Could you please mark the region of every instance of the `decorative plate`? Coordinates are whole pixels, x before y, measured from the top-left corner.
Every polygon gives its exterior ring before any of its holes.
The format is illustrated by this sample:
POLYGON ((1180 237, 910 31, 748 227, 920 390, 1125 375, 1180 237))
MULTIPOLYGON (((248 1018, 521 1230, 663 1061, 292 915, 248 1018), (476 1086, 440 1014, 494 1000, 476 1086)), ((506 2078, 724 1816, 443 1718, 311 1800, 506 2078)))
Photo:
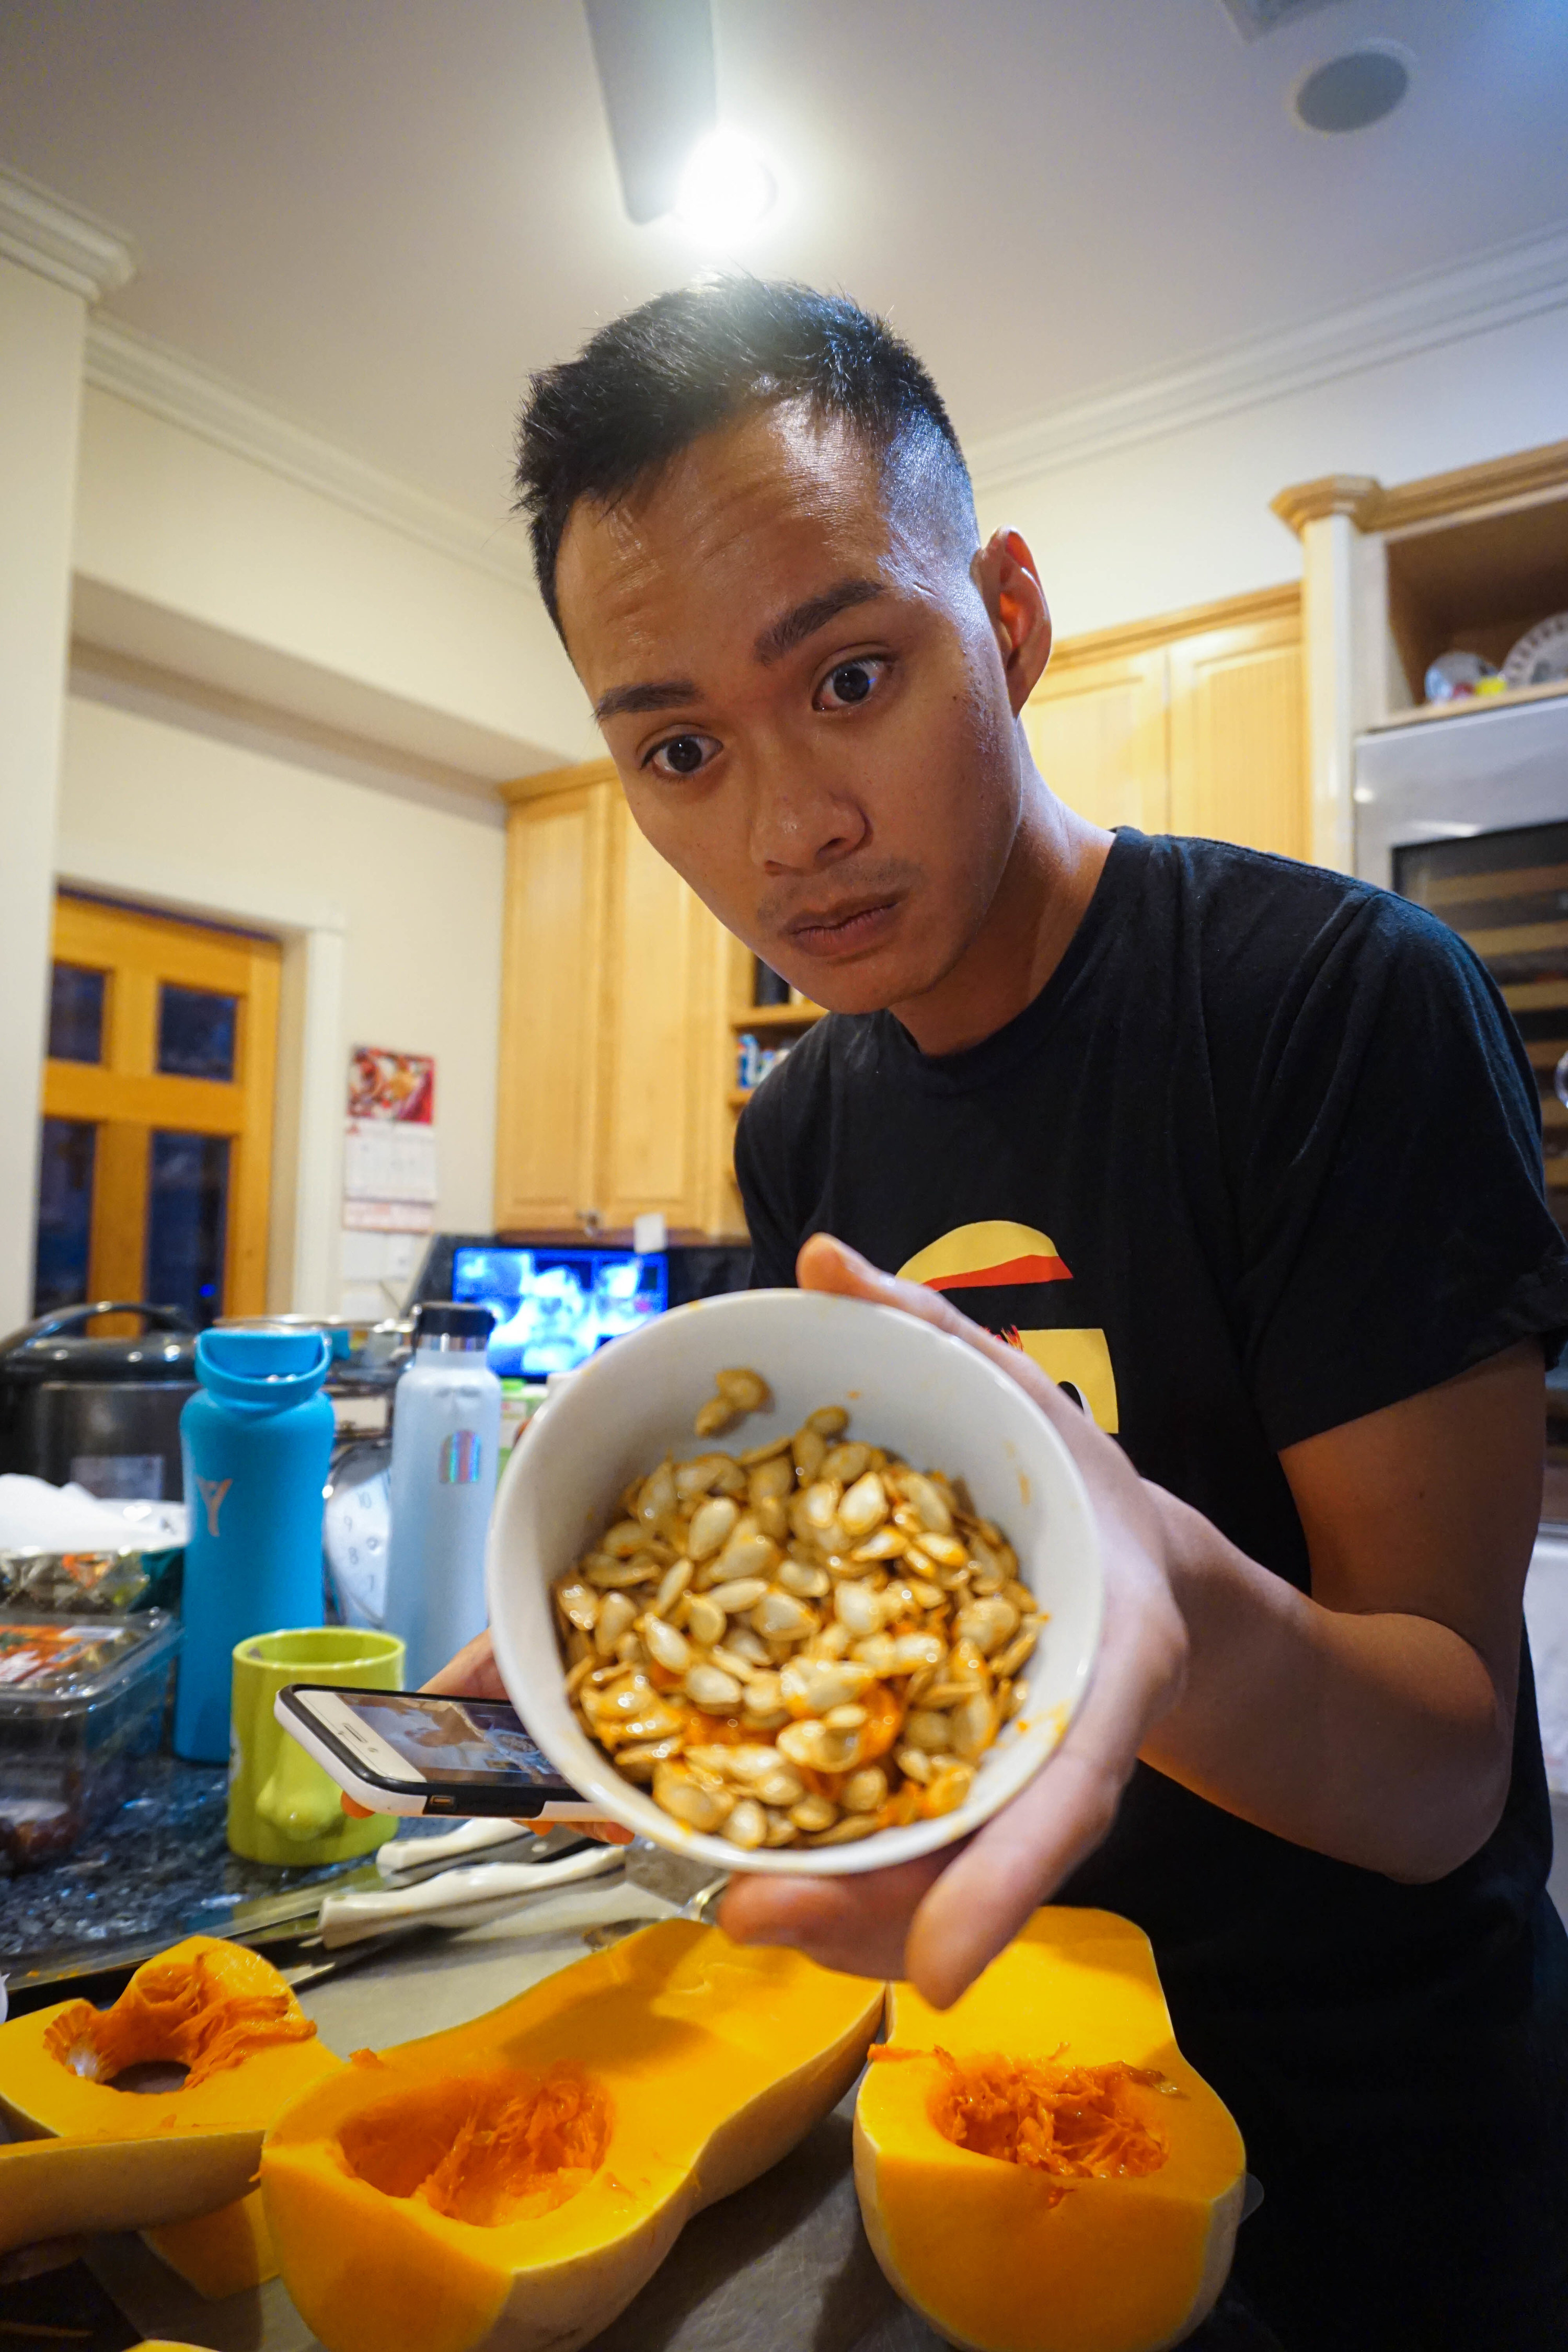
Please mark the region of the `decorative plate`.
POLYGON ((1511 647, 1503 666, 1502 674, 1508 687, 1517 688, 1568 681, 1568 611, 1546 618, 1531 629, 1511 647))

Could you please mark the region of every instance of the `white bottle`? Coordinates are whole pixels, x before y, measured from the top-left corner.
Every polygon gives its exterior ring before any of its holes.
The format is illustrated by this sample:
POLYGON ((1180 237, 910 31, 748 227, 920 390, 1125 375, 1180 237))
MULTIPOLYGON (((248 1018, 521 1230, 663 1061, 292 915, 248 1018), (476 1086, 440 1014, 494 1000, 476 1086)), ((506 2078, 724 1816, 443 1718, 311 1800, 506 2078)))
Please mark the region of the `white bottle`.
POLYGON ((396 1383, 391 1464, 391 1512, 384 1625, 406 1643, 405 1686, 416 1689, 487 1624, 484 1574, 485 1550, 498 1468, 501 1389, 483 1353, 494 1320, 487 1307, 437 1303, 418 1308, 414 1359, 396 1383))

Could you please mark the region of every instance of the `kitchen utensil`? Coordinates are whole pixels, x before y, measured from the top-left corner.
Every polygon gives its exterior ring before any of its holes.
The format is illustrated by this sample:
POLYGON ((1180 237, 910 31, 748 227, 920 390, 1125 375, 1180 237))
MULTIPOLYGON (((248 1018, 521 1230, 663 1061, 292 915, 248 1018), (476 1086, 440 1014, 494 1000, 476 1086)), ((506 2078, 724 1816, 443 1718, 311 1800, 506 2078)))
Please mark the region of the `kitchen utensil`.
POLYGON ((107 1301, 81 1305, 42 1317, 0 1342, 0 1470, 30 1474, 61 1486, 72 1481, 105 1496, 178 1500, 184 1492, 179 1432, 180 1411, 195 1390, 195 1325, 180 1311, 137 1302, 107 1301), (145 1326, 140 1336, 100 1338, 84 1336, 82 1325, 108 1315, 137 1315, 145 1326))
POLYGON ((394 1835, 396 1822, 383 1813, 359 1820, 343 1812, 341 1789, 274 1718, 277 1694, 289 1683, 306 1680, 395 1691, 402 1685, 404 1645, 384 1632, 346 1627, 321 1627, 256 1635, 237 1644, 233 1655, 233 1715, 227 1834, 230 1850, 250 1860, 293 1866, 339 1861, 373 1851, 394 1835))
POLYGON ((322 1615, 322 1493, 333 1441, 333 1409, 321 1391, 331 1360, 331 1342, 319 1333, 235 1328, 203 1332, 195 1346, 195 1367, 201 1387, 180 1416, 192 1518, 184 1568, 183 1611, 186 1638, 177 1690, 174 1736, 174 1752, 188 1760, 222 1761, 228 1754, 234 1646, 255 1634, 321 1625, 322 1615))
POLYGON ((528 1898, 623 1869, 623 1850, 611 1845, 594 1845, 561 1858, 540 1863, 492 1863, 453 1867, 418 1885, 326 1895, 321 1907, 321 1936, 328 1951, 404 1923, 463 1927, 483 1925, 514 1908, 528 1898))
POLYGON ((745 1870, 833 1875, 890 1866, 967 1836, 1020 1790, 1052 1753, 1087 1685, 1100 1633, 1101 1580, 1097 1531, 1083 1484, 1066 1447, 1042 1412, 986 1356, 955 1338, 893 1310, 824 1293, 777 1290, 727 1295, 668 1312, 593 1357, 540 1416, 503 1479, 489 1554, 490 1620, 498 1660, 512 1703, 555 1768, 609 1817, 679 1853, 721 1869, 737 1866, 737 1849, 678 1823, 619 1773, 580 1727, 566 1696, 550 1588, 616 1510, 619 1492, 668 1453, 689 1458, 705 1450, 691 1428, 720 1367, 751 1366, 771 1385, 773 1410, 750 1415, 726 1444, 743 1449, 792 1433, 816 1406, 841 1402, 852 1414, 851 1432, 965 1480, 978 1509, 1005 1528, 1047 1621, 1028 1670, 1028 1705, 982 1758, 969 1801, 954 1812, 825 1849, 762 1849, 745 1854, 745 1870))

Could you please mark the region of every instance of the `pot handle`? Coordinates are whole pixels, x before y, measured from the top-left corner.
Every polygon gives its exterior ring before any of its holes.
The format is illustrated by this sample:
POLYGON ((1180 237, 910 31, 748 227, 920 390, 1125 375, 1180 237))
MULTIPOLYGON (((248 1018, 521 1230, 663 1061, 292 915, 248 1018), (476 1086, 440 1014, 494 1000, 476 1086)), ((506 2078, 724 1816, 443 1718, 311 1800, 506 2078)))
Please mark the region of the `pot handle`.
POLYGON ((64 1308, 36 1319, 0 1342, 0 1357, 78 1327, 102 1315, 133 1313, 142 1318, 146 1328, 188 1336, 195 1335, 196 1326, 182 1309, 153 1306, 146 1302, 100 1301, 64 1308))

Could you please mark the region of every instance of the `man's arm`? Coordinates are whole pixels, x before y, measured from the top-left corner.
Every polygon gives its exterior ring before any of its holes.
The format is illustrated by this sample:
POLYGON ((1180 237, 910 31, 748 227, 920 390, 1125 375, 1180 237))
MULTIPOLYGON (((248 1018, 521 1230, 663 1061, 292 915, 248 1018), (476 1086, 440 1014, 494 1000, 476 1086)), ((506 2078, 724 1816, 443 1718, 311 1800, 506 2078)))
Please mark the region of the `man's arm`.
POLYGON ((1281 1457, 1302 1517, 1314 1572, 1310 1599, 1248 1559, 1195 1512, 1138 1477, 1128 1460, 1026 1359, 977 1329, 931 1292, 888 1277, 820 1235, 801 1252, 801 1284, 870 1297, 949 1328, 988 1354, 1034 1396, 1073 1452, 1097 1512, 1106 1582, 1105 1626, 1092 1685, 1058 1754, 1016 1799, 957 1853, 846 1881, 737 1879, 724 1905, 724 1924, 737 1939, 791 1942, 841 1969, 906 1974, 939 2006, 950 2002, 1105 1835, 1139 1755, 1215 1803, 1291 1841, 1398 1878, 1436 1878, 1468 1858, 1494 1827, 1508 1785, 1522 1581, 1539 1508, 1542 1415, 1541 1349, 1526 1341, 1458 1381, 1292 1447, 1281 1457))

